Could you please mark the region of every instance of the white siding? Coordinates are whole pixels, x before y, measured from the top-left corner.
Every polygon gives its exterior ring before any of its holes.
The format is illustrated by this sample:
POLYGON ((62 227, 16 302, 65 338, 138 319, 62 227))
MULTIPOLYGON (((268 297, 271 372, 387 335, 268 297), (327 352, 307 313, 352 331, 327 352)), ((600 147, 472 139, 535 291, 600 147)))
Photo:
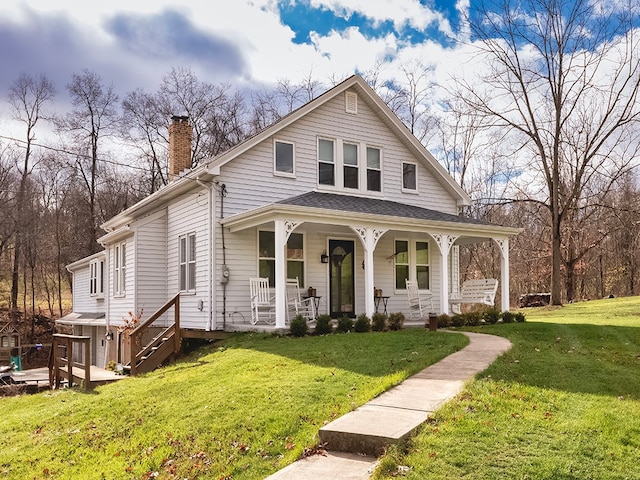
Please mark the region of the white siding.
MULTIPOLYGON (((87 264, 74 270, 73 273, 73 290, 72 307, 74 312, 82 313, 105 312, 105 302, 104 297, 90 296, 90 271, 89 262, 87 264)), ((104 273, 106 279, 107 272, 104 273)))
POLYGON ((109 323, 115 325, 121 325, 124 319, 128 318, 129 311, 134 315, 138 313, 135 309, 135 252, 136 254, 134 236, 130 236, 126 239, 115 243, 117 244, 126 243, 126 266, 125 289, 125 294, 121 296, 114 296, 114 267, 115 250, 114 245, 110 245, 109 264, 107 269, 108 275, 108 291, 110 296, 109 305, 109 323))
POLYGON ((179 290, 179 247, 178 240, 179 236, 195 232, 196 236, 196 286, 195 293, 182 293, 181 298, 181 328, 205 329, 207 325, 209 307, 209 275, 210 253, 211 249, 209 236, 208 217, 208 194, 206 190, 202 190, 185 195, 176 200, 168 207, 167 232, 167 289, 168 297, 175 295, 179 290), (197 304, 202 301, 203 308, 200 312, 197 304))
POLYGON ((136 295, 136 311, 144 311, 143 318, 147 318, 165 304, 169 298, 167 291, 167 218, 166 209, 146 219, 136 227, 135 237, 136 241, 136 284, 137 288, 136 295))

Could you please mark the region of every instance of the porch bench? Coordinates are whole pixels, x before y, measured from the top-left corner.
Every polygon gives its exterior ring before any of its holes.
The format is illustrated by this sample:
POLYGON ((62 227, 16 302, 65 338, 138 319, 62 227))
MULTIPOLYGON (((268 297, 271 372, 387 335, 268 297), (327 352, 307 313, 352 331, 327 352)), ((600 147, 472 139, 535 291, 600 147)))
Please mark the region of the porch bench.
POLYGON ((481 279, 477 280, 468 280, 463 283, 459 295, 453 296, 449 299, 453 313, 460 313, 461 304, 469 304, 480 303, 490 306, 494 305, 498 284, 498 279, 481 279))

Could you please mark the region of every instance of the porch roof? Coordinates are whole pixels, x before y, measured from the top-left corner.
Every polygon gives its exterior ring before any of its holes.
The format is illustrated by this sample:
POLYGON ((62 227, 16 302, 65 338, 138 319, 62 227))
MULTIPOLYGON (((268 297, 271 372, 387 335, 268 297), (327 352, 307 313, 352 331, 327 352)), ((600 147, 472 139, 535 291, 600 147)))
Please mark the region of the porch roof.
POLYGON ((88 313, 73 312, 57 320, 56 323, 68 325, 102 326, 106 326, 105 313, 101 312, 92 312, 88 313))
POLYGON ((394 229, 404 229, 414 231, 428 229, 451 232, 465 233, 469 236, 490 238, 497 236, 508 237, 520 233, 523 229, 502 226, 471 218, 464 217, 388 200, 312 191, 229 217, 222 222, 234 232, 253 227, 278 218, 285 219, 293 219, 338 225, 351 226, 356 221, 380 225, 389 225, 394 229), (341 216, 336 216, 336 211, 342 212, 341 216))

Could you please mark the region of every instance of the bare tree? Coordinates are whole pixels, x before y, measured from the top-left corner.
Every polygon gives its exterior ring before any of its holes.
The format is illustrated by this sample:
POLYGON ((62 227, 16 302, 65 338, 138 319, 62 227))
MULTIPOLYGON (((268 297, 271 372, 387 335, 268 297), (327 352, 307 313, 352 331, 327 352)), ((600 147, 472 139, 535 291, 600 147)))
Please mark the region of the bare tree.
POLYGON ((14 114, 14 119, 25 125, 24 155, 19 169, 20 179, 15 202, 15 224, 14 253, 10 305, 13 310, 17 309, 19 282, 19 269, 22 259, 25 229, 28 216, 25 213, 28 180, 33 168, 32 157, 36 126, 41 118, 45 117, 45 108, 47 103, 52 101, 55 95, 55 89, 52 83, 43 75, 37 78, 23 73, 14 81, 10 87, 8 100, 14 114))
POLYGON ((98 207, 96 202, 100 169, 100 157, 106 155, 101 147, 105 138, 117 133, 119 116, 117 111, 118 99, 113 86, 104 86, 101 77, 94 72, 85 69, 81 74, 74 74, 70 83, 67 88, 72 104, 72 110, 62 118, 58 118, 57 125, 60 132, 69 136, 73 145, 72 149, 76 152, 71 162, 79 173, 84 183, 88 213, 90 219, 89 228, 86 234, 87 241, 86 254, 94 253, 100 249, 97 243, 97 233, 99 228, 98 207))
POLYGON ((589 186, 596 184, 607 191, 632 165, 638 151, 638 143, 634 134, 640 112, 637 105, 640 82, 640 47, 635 29, 638 19, 635 4, 617 4, 607 9, 600 3, 587 0, 526 0, 518 3, 506 0, 502 3, 484 4, 471 12, 469 24, 477 49, 489 71, 481 77, 482 85, 460 80, 465 100, 470 108, 492 120, 494 126, 507 132, 517 158, 529 160, 527 183, 535 188, 544 185, 544 195, 529 194, 528 200, 538 202, 548 210, 551 229, 552 274, 551 283, 552 303, 562 303, 563 240, 568 230, 563 225, 572 220, 571 212, 588 210, 592 205, 589 186))

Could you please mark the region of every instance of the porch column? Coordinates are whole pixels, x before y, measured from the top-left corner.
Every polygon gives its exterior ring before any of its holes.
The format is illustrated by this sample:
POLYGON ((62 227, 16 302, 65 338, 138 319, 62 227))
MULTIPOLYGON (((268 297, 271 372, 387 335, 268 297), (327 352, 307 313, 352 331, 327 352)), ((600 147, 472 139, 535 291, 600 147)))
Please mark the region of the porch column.
POLYGON ((286 260, 287 256, 286 247, 290 235, 301 222, 286 220, 275 220, 275 233, 274 237, 275 249, 275 323, 276 328, 286 328, 287 307, 286 302, 286 281, 287 277, 286 270, 286 260))
POLYGON ((350 227, 357 233, 362 243, 364 250, 365 282, 365 312, 368 317, 371 317, 375 311, 374 294, 374 290, 375 286, 374 281, 374 260, 373 255, 377 244, 382 235, 387 232, 387 229, 379 229, 368 227, 354 227, 350 227))
POLYGON ((494 238, 494 240, 501 252, 501 311, 508 311, 510 307, 510 293, 509 262, 509 239, 498 239, 494 238))
POLYGON ((458 237, 458 236, 442 234, 429 234, 433 237, 437 244, 441 255, 440 270, 441 268, 440 279, 440 313, 450 313, 449 300, 449 288, 448 263, 449 253, 453 244, 458 237))

